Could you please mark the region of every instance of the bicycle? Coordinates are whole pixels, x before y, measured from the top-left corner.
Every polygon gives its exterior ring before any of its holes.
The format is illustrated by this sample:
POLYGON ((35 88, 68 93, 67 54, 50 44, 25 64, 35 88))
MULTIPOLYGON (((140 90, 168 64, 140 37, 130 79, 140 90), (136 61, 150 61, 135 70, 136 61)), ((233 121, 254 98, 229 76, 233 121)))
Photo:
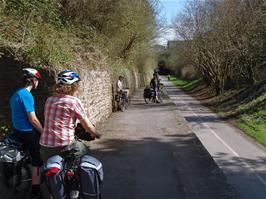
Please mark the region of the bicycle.
POLYGON ((14 198, 25 198, 28 194, 30 190, 32 177, 31 170, 31 158, 28 152, 22 150, 22 144, 10 136, 0 143, 0 154, 1 170, 0 175, 1 181, 4 186, 0 186, 5 190, 3 190, 5 197, 9 199, 14 198))
POLYGON ((117 110, 121 110, 123 112, 128 108, 129 102, 126 92, 119 92, 115 95, 116 109, 117 110))
MULTIPOLYGON (((64 194, 64 198, 71 199, 78 199, 84 198, 83 187, 81 180, 82 176, 81 171, 81 163, 82 159, 76 156, 76 153, 80 150, 70 145, 65 148, 61 151, 59 155, 54 156, 51 158, 55 157, 56 161, 52 164, 61 162, 59 167, 61 168, 58 174, 60 179, 62 180, 61 185, 64 191, 60 192, 55 191, 51 186, 58 186, 53 182, 49 181, 48 177, 52 177, 52 180, 56 178, 52 176, 51 171, 52 167, 49 168, 48 164, 45 163, 46 167, 42 172, 43 180, 46 184, 46 187, 49 191, 53 198, 61 198, 64 194)), ((94 140, 82 127, 81 125, 77 125, 75 132, 75 139, 80 139, 88 141, 94 140)), ((46 198, 50 198, 50 196, 46 196, 42 196, 46 198)), ((98 199, 102 197, 99 195, 98 199)), ((89 163, 92 165, 94 163, 89 163)), ((101 162, 100 164, 99 166, 101 166, 101 162)), ((86 198, 89 196, 85 197, 86 198)))
POLYGON ((148 104, 149 102, 158 103, 162 103, 163 101, 163 84, 160 84, 156 93, 153 88, 149 87, 147 87, 144 89, 143 96, 145 103, 148 104))

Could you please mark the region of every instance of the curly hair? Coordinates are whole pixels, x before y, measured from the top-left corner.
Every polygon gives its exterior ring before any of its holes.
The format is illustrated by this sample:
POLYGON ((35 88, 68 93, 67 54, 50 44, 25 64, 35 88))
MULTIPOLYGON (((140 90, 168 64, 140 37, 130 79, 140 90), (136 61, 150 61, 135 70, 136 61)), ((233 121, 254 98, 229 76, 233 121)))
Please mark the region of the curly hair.
POLYGON ((79 89, 79 84, 80 83, 76 82, 70 85, 62 84, 59 84, 61 83, 55 85, 53 89, 55 95, 71 95, 73 96, 75 92, 79 89))

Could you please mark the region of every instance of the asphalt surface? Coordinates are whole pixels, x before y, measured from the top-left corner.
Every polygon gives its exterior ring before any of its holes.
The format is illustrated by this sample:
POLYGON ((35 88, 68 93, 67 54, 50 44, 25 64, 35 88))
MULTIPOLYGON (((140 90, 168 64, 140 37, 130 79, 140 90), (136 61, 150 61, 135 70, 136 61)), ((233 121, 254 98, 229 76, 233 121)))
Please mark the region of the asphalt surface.
POLYGON ((266 148, 258 145, 253 141, 245 136, 243 132, 229 124, 219 119, 218 116, 207 108, 200 104, 200 102, 178 89, 170 82, 164 80, 165 88, 170 98, 175 104, 181 115, 189 125, 216 162, 226 175, 230 182, 236 189, 239 195, 243 199, 266 199, 266 148))
MULTIPOLYGON (((165 88, 171 99, 164 98, 163 104, 145 104, 142 95, 142 90, 138 90, 131 99, 131 105, 127 111, 114 113, 99 129, 102 136, 100 140, 89 142, 92 155, 100 160, 103 164, 105 176, 102 188, 102 199, 235 199, 239 198, 260 199, 266 199, 265 194, 266 190, 264 185, 265 177, 265 152, 263 148, 258 147, 244 138, 238 131, 231 133, 231 126, 223 123, 210 111, 199 103, 173 86, 170 82, 164 81, 165 88)), ((1 184, 0 189, 0 199, 6 199, 21 198, 18 196, 6 198, 6 193, 1 184)))
POLYGON ((103 135, 101 139, 89 144, 93 155, 102 161, 105 174, 105 178, 102 188, 102 193, 103 199, 206 199, 221 199, 238 198, 235 189, 228 183, 227 179, 204 147, 177 110, 175 104, 169 100, 165 99, 163 104, 144 104, 141 89, 131 98, 131 105, 126 112, 117 112, 113 114, 100 130, 103 135))

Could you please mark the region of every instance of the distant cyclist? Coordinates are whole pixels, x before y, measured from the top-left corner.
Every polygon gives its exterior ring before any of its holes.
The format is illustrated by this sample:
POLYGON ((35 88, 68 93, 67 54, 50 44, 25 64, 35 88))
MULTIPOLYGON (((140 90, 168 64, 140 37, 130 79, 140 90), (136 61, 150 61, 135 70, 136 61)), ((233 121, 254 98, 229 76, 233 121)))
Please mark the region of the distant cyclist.
POLYGON ((31 198, 39 198, 40 194, 40 182, 39 169, 42 165, 42 161, 40 157, 40 153, 39 151, 40 147, 39 143, 40 133, 42 133, 43 129, 35 113, 34 103, 34 99, 31 93, 31 89, 37 89, 38 81, 41 77, 39 72, 35 69, 31 68, 23 68, 23 87, 14 92, 10 99, 10 103, 12 115, 12 122, 13 130, 15 135, 23 145, 23 148, 28 150, 31 156, 32 160, 32 181, 31 198), (35 128, 38 132, 34 131, 35 128))
POLYGON ((156 103, 160 103, 158 99, 158 92, 159 84, 157 80, 157 74, 155 73, 154 72, 153 77, 150 82, 150 87, 153 91, 154 92, 154 96, 153 96, 156 103))
POLYGON ((45 120, 44 129, 40 139, 41 149, 41 155, 43 160, 46 161, 50 157, 58 154, 67 146, 71 145, 79 149, 77 156, 81 156, 88 153, 88 149, 82 142, 75 140, 74 136, 76 123, 78 119, 86 132, 90 133, 93 138, 99 138, 99 134, 97 134, 94 126, 87 117, 85 110, 81 101, 77 98, 73 96, 79 88, 80 76, 75 72, 71 70, 64 70, 58 74, 57 82, 54 88, 54 95, 48 98, 45 104, 45 108, 44 112, 45 120))
POLYGON ((124 78, 125 80, 124 76, 120 75, 117 81, 116 85, 117 93, 125 93, 126 97, 127 101, 128 100, 129 92, 129 90, 124 88, 123 84, 124 78))

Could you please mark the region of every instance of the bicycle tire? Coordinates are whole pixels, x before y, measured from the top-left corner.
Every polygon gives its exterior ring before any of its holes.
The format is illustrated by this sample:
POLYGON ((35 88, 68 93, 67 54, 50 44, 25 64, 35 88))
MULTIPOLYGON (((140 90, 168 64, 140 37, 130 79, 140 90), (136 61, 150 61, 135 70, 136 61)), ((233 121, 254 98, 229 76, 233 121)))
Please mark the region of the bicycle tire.
POLYGON ((144 98, 145 103, 148 104, 148 102, 147 98, 144 98))
POLYGON ((161 96, 162 95, 158 95, 158 100, 161 104, 163 101, 163 100, 161 96))
POLYGON ((126 108, 125 107, 125 102, 121 102, 120 105, 120 109, 123 113, 124 112, 126 108))
POLYGON ((161 104, 163 102, 162 95, 162 91, 159 91, 157 95, 158 100, 161 104))
POLYGON ((128 109, 129 103, 129 101, 125 101, 125 109, 128 109))

